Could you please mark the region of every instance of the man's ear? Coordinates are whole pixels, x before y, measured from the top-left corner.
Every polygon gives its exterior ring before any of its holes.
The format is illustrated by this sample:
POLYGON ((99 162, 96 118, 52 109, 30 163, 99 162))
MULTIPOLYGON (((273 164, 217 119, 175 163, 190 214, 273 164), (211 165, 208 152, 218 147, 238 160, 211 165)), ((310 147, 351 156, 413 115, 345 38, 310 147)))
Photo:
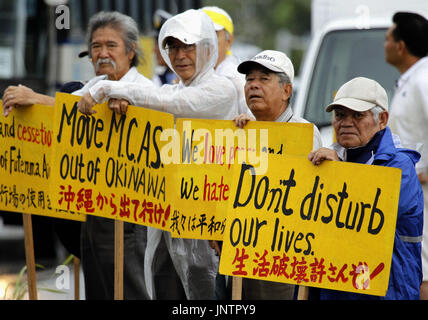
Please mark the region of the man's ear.
POLYGON ((130 50, 128 53, 128 57, 129 61, 132 61, 134 59, 135 55, 136 48, 136 44, 131 45, 133 46, 133 50, 130 50))
POLYGON ((292 84, 290 83, 285 83, 283 84, 284 96, 284 101, 288 101, 290 97, 292 94, 292 84))
POLYGON ((404 41, 403 40, 399 40, 397 43, 397 51, 398 55, 402 56, 407 53, 408 53, 408 50, 406 45, 404 41))
POLYGON ((387 125, 389 117, 389 113, 386 111, 384 111, 379 114, 379 125, 381 130, 383 130, 387 125))
POLYGON ((233 34, 229 34, 229 38, 227 42, 227 50, 230 50, 232 46, 234 40, 234 36, 233 34))

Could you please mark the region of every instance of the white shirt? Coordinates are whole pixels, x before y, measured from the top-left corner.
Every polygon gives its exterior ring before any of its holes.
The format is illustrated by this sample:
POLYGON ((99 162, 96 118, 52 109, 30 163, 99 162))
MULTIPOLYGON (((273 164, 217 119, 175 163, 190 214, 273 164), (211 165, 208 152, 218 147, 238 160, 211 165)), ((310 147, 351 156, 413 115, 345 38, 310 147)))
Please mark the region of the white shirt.
POLYGON ((245 75, 238 72, 237 69, 239 62, 237 58, 232 55, 227 55, 225 59, 219 64, 215 70, 217 74, 224 76, 231 80, 237 92, 238 104, 238 113, 241 114, 243 113, 248 114, 254 117, 247 105, 246 101, 244 88, 245 84, 245 75))
MULTIPOLYGON (((280 122, 299 123, 310 123, 310 122, 300 117, 294 115, 291 108, 288 106, 284 112, 274 121, 276 122, 280 122)), ((314 124, 313 129, 314 127, 313 136, 313 146, 312 150, 316 150, 322 147, 322 141, 320 133, 317 127, 314 124)))
POLYGON ((416 167, 418 173, 424 172, 428 172, 428 57, 423 57, 399 77, 398 85, 391 103, 389 120, 388 124, 392 132, 399 136, 404 147, 416 150, 420 152, 422 156, 416 167))
POLYGON ((97 103, 101 103, 105 97, 114 98, 126 99, 133 105, 140 106, 164 112, 170 113, 178 117, 231 120, 237 115, 236 95, 236 91, 230 80, 225 77, 217 75, 212 68, 196 78, 190 85, 186 86, 181 82, 175 85, 170 85, 166 84, 159 88, 154 86, 151 88, 145 87, 138 83, 128 83, 116 81, 110 81, 104 80, 99 82, 89 90, 91 95, 97 103))
MULTIPOLYGON (((153 82, 141 74, 140 74, 136 68, 137 67, 131 67, 128 71, 119 81, 126 82, 133 82, 149 86, 153 86, 153 82)), ((90 88, 91 88, 98 83, 103 80, 106 80, 108 77, 108 75, 101 75, 95 77, 90 80, 80 89, 72 93, 74 95, 82 96, 87 93, 88 93, 90 88)))

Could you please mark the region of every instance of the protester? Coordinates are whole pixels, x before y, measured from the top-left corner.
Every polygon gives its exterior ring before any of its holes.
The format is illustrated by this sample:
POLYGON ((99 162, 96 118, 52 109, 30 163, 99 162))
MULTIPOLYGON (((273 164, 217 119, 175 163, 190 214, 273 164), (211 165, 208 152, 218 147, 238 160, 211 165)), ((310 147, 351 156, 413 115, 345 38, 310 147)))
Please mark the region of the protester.
MULTIPOLYGON (((428 20, 416 13, 398 12, 393 17, 393 24, 387 32, 384 46, 386 61, 398 69, 401 74, 397 86, 391 105, 389 124, 391 131, 399 136, 403 145, 409 148, 418 149, 422 148, 420 161, 416 165, 416 169, 424 194, 424 220, 428 222, 428 90, 428 20)), ((422 244, 422 254, 423 282, 421 286, 421 299, 428 300, 428 237, 424 237, 422 244)), ((428 230, 428 226, 425 223, 424 231, 428 230)))
POLYGON ((331 148, 321 148, 309 154, 309 159, 315 165, 320 165, 324 160, 343 161, 399 168, 402 172, 396 227, 388 290, 385 297, 322 289, 310 288, 310 298, 323 300, 350 299, 419 299, 420 295, 419 290, 422 278, 421 261, 421 244, 423 217, 423 193, 415 169, 415 165, 421 155, 413 150, 396 147, 395 143, 399 144, 398 138, 393 136, 387 124, 388 120, 388 98, 385 90, 375 81, 367 78, 359 77, 351 80, 343 85, 338 91, 333 102, 325 108, 327 112, 334 111, 333 125, 337 141, 331 148))
MULTIPOLYGON (((246 75, 245 95, 248 106, 254 115, 257 121, 265 121, 298 123, 309 123, 305 119, 295 116, 289 104, 293 89, 294 69, 292 62, 284 53, 278 51, 266 50, 258 54, 251 59, 241 63, 238 67, 238 71, 246 75)), ((295 286, 294 285, 244 278, 243 281, 243 299, 264 299, 273 300, 282 299, 289 300, 293 299, 295 286)), ((314 150, 320 148, 322 144, 320 133, 316 126, 314 126, 313 145, 314 150)), ((236 125, 242 128, 245 124, 253 118, 247 114, 241 114, 235 118, 236 125)))
MULTIPOLYGON (((213 24, 209 17, 202 10, 189 10, 167 20, 161 29, 159 37, 159 45, 163 58, 171 69, 175 71, 180 82, 174 85, 164 85, 159 88, 150 88, 149 90, 138 84, 107 81, 101 81, 82 97, 78 104, 79 110, 86 114, 92 114, 94 105, 111 98, 122 99, 126 100, 109 102, 109 107, 120 113, 126 113, 127 103, 171 113, 176 116, 183 117, 214 119, 227 119, 231 120, 237 115, 236 92, 231 81, 225 77, 217 75, 214 71, 218 56, 217 51, 217 39, 213 24)), ((188 299, 211 299, 214 295, 214 283, 216 272, 218 268, 218 261, 206 240, 172 239, 168 232, 168 237, 164 237, 168 249, 188 299)), ((165 286, 170 285, 164 281, 165 286)))
POLYGON ((237 71, 237 67, 240 61, 237 57, 232 54, 231 49, 234 39, 234 27, 232 19, 228 13, 219 7, 212 6, 208 6, 201 9, 210 17, 214 24, 218 40, 218 60, 215 69, 217 74, 225 76, 233 82, 237 91, 238 99, 238 110, 239 114, 244 113, 251 115, 251 113, 246 103, 244 90, 243 90, 245 83, 245 77, 237 71))

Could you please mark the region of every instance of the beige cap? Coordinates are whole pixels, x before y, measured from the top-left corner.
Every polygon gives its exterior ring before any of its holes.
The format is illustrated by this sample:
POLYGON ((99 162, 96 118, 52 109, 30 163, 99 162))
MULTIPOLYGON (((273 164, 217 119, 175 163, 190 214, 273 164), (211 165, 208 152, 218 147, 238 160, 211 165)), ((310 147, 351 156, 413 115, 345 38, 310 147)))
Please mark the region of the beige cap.
POLYGON ((276 72, 282 72, 286 74, 289 78, 292 84, 294 79, 294 68, 292 63, 288 56, 282 52, 278 51, 270 50, 265 50, 255 56, 249 60, 242 62, 238 67, 238 72, 245 74, 247 74, 248 70, 251 65, 257 64, 261 65, 270 70, 276 72))
POLYGON ((353 110, 361 112, 369 110, 378 105, 388 112, 388 97, 384 88, 376 81, 363 77, 357 77, 342 85, 338 91, 332 103, 326 107, 326 111, 330 112, 337 106, 343 106, 353 110))

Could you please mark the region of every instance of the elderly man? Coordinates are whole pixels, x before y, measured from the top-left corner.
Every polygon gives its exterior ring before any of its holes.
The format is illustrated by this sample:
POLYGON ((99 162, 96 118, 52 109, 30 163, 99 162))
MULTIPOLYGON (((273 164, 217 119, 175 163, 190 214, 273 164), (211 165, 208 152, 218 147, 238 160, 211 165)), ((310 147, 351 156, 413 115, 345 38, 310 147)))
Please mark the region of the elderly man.
MULTIPOLYGON (((86 114, 94 113, 93 106, 107 99, 125 99, 118 101, 109 101, 109 107, 120 113, 125 113, 129 102, 132 104, 171 113, 180 117, 232 120, 237 114, 237 100, 236 91, 230 80, 215 73, 214 68, 217 62, 217 39, 213 24, 209 17, 202 10, 188 10, 167 20, 161 29, 159 37, 159 45, 163 58, 168 65, 177 75, 181 83, 148 89, 143 86, 133 83, 125 83, 109 81, 102 81, 89 90, 89 93, 83 96, 78 105, 79 110, 86 114)), ((214 295, 214 283, 216 272, 218 268, 218 261, 206 241, 200 240, 178 239, 171 239, 171 234, 164 232, 163 239, 180 278, 188 299, 211 299, 214 295)), ((173 296, 165 296, 161 298, 176 298, 173 296)), ((160 281, 162 285, 169 285, 164 281, 160 281)), ((154 297, 160 298, 155 291, 154 297)), ((155 262, 155 256, 151 262, 155 262)))
MULTIPOLYGON (((119 82, 132 82, 148 87, 153 87, 152 82, 139 73, 136 68, 139 62, 140 53, 138 44, 139 38, 138 27, 132 18, 117 12, 101 12, 91 17, 87 30, 89 55, 94 66, 95 72, 100 75, 92 79, 80 90, 72 93, 76 95, 82 95, 86 93, 95 85, 101 81, 107 79, 119 82)), ((86 223, 82 224, 82 261, 85 277, 85 292, 87 299, 113 299, 114 293, 114 225, 113 220, 88 215, 86 223)), ((147 238, 147 227, 133 224, 125 223, 124 228, 125 235, 124 252, 124 299, 149 299, 144 278, 144 260, 147 238)))
MULTIPOLYGON (((294 68, 290 59, 282 52, 270 50, 266 50, 258 54, 250 60, 241 63, 238 67, 238 71, 246 75, 245 95, 248 106, 258 121, 290 122, 299 123, 309 123, 305 120, 294 115, 289 104, 290 98, 292 94, 292 85, 294 77, 294 68)), ((243 299, 293 299, 294 291, 294 285, 293 285, 250 279, 243 279, 243 299)), ((320 148, 322 145, 320 134, 316 126, 314 126, 313 145, 314 150, 320 148)), ((251 118, 248 114, 242 114, 235 118, 236 125, 242 128, 251 118)))
POLYGON ((421 156, 415 151, 396 147, 395 143, 399 143, 398 138, 393 136, 387 126, 388 116, 388 100, 386 92, 375 80, 359 77, 351 80, 343 85, 338 91, 333 102, 326 108, 327 112, 334 111, 333 125, 337 140, 332 149, 321 148, 309 154, 309 158, 315 165, 319 165, 323 160, 343 161, 399 168, 402 174, 396 228, 388 289, 385 297, 381 297, 322 289, 311 289, 310 297, 314 298, 318 293, 320 299, 419 299, 419 290, 422 278, 421 261, 421 245, 423 218, 423 193, 414 166, 421 156))
POLYGON ((234 83, 238 96, 238 110, 239 114, 244 113, 251 114, 246 103, 244 90, 245 80, 244 76, 237 71, 237 67, 240 61, 232 54, 231 49, 234 39, 234 27, 232 19, 226 11, 218 7, 212 6, 208 6, 201 9, 210 17, 214 24, 218 40, 218 60, 215 69, 217 74, 222 75, 230 79, 234 83))
MULTIPOLYGON (((416 168, 424 194, 424 219, 428 222, 428 91, 428 20, 416 13, 398 12, 393 17, 393 24, 387 32, 384 45, 386 61, 398 69, 401 74, 391 105, 389 124, 391 131, 399 136, 404 146, 411 148, 417 148, 422 145, 421 160, 417 163, 416 168)), ((423 283, 421 287, 421 299, 428 299, 428 237, 424 237, 422 244, 423 283)), ((423 229, 428 231, 428 225, 423 229)))

